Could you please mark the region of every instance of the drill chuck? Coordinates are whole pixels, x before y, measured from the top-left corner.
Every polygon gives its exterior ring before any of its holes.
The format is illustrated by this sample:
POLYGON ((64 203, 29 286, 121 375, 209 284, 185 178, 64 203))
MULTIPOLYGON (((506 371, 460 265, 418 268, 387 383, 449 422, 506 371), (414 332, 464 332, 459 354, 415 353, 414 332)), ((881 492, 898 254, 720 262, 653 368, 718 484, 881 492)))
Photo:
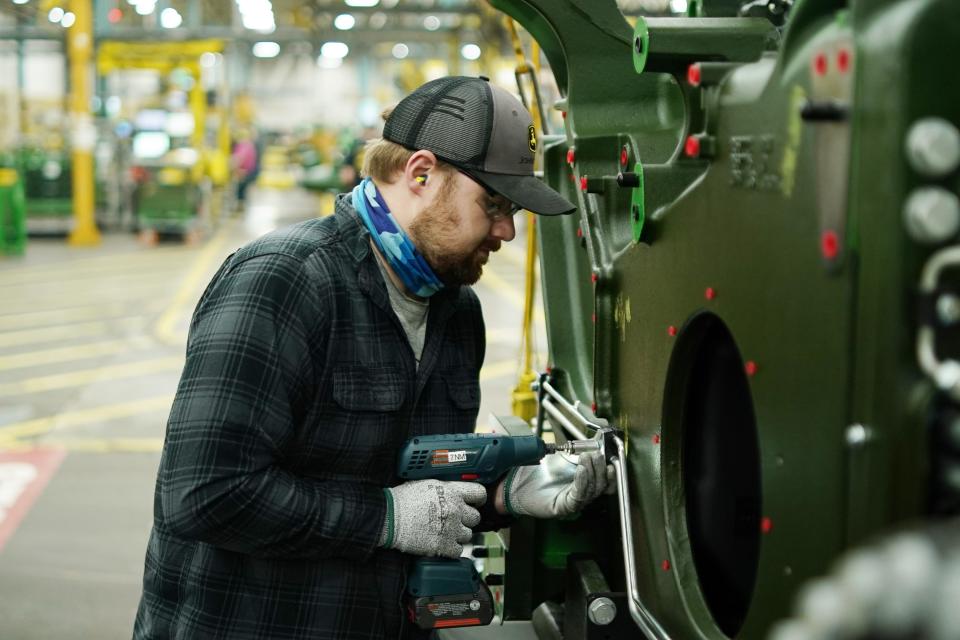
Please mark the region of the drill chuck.
POLYGON ((602 450, 602 441, 597 439, 589 439, 587 440, 571 440, 561 444, 549 443, 545 443, 546 449, 548 454, 560 452, 577 455, 589 452, 602 450))

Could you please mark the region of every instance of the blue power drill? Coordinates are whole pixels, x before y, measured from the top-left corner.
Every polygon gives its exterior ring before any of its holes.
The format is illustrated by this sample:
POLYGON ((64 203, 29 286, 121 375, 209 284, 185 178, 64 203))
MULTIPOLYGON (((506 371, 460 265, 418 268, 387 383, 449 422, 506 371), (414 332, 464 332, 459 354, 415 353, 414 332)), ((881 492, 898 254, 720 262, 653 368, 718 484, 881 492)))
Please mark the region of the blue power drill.
MULTIPOLYGON (((547 443, 537 436, 508 436, 500 434, 446 434, 418 437, 408 440, 400 452, 397 473, 405 481, 432 479, 447 481, 470 481, 486 484, 493 483, 513 467, 537 464, 545 455, 559 451, 576 454, 601 448, 600 440, 570 441, 560 445, 547 443)), ((408 581, 407 608, 410 619, 423 629, 444 628, 487 625, 492 621, 494 611, 490 590, 480 577, 471 559, 419 558, 408 581)))

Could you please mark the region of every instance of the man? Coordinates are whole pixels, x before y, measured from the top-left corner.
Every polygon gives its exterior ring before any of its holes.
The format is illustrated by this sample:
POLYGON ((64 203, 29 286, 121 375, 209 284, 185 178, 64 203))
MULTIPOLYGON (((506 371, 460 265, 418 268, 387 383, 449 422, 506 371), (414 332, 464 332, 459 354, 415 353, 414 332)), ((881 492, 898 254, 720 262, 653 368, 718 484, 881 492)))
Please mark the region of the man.
POLYGON ((484 327, 478 300, 468 286, 477 280, 490 254, 515 236, 512 214, 518 205, 543 214, 569 213, 575 207, 532 176, 534 137, 529 114, 511 95, 481 79, 455 77, 429 82, 402 101, 386 119, 383 136, 365 152, 365 181, 338 201, 335 215, 267 235, 229 256, 204 292, 191 323, 185 366, 170 416, 157 482, 154 524, 146 556, 143 594, 134 629, 134 638, 308 638, 312 639, 405 638, 426 636, 406 619, 400 606, 408 567, 415 556, 457 557, 474 530, 496 528, 510 520, 506 513, 551 517, 571 515, 605 489, 607 471, 600 457, 586 456, 561 471, 533 466, 516 472, 495 487, 429 480, 400 484, 395 472, 398 448, 413 435, 473 432, 479 405, 478 376, 485 352, 484 327))

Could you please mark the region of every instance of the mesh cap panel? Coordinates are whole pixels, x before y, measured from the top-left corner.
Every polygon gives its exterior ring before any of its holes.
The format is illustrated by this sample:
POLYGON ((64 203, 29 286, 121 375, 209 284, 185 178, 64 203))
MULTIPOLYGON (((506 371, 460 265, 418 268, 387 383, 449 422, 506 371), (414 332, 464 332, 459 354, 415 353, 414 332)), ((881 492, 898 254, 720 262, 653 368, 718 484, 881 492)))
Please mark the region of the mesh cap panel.
POLYGON ((483 165, 492 124, 493 104, 487 84, 470 78, 448 77, 429 82, 401 101, 394 109, 384 126, 383 137, 411 149, 423 149, 431 151, 441 158, 461 166, 479 168, 483 165))

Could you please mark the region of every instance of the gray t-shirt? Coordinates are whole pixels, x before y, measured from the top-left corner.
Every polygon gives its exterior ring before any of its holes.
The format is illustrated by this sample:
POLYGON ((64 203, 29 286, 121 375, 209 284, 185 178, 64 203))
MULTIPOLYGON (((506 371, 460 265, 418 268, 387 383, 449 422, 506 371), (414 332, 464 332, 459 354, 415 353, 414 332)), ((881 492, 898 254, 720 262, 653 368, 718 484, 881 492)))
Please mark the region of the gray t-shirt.
POLYGON ((418 367, 420 361, 424 345, 426 326, 429 308, 429 300, 420 301, 407 295, 397 287, 379 256, 377 262, 386 284, 391 306, 398 317, 406 334, 418 367))

